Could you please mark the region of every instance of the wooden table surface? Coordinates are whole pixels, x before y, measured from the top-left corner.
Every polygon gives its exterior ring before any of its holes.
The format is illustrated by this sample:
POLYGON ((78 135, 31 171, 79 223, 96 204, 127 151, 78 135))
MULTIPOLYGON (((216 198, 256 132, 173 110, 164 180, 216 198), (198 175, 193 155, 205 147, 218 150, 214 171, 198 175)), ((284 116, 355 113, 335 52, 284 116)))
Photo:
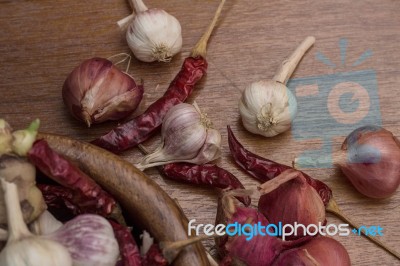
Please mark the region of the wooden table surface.
MULTIPOLYGON (((383 126, 400 137, 399 87, 400 83, 400 2, 391 0, 373 1, 328 0, 270 1, 236 1, 228 0, 222 14, 222 18, 210 41, 208 53, 209 68, 207 76, 197 87, 189 102, 195 99, 202 110, 207 113, 223 136, 222 157, 217 164, 231 171, 249 188, 254 188, 258 184, 233 164, 228 150, 226 125, 231 125, 237 136, 247 148, 258 154, 282 163, 288 164, 304 150, 321 146, 321 138, 296 139, 291 131, 273 138, 263 138, 246 132, 239 120, 238 105, 241 90, 250 82, 272 77, 280 62, 308 35, 316 36, 316 44, 305 56, 292 78, 333 76, 337 73, 351 73, 368 69, 373 71, 376 97, 368 96, 373 104, 379 101, 378 115, 383 126), (366 51, 372 51, 372 55, 360 65, 353 64, 366 51), (347 40, 346 61, 340 52, 339 43, 345 44, 343 40, 347 40), (328 58, 331 62, 316 59, 318 52, 328 58)), ((41 118, 41 131, 67 135, 82 140, 89 141, 110 130, 118 123, 112 122, 94 126, 89 129, 72 118, 66 110, 61 97, 61 87, 67 75, 83 60, 96 56, 106 58, 116 54, 130 52, 123 35, 115 23, 132 12, 126 0, 105 1, 51 0, 14 1, 0 0, 0 116, 10 122, 14 128, 24 128, 35 118, 41 118)), ((219 1, 147 0, 147 6, 164 8, 180 20, 183 30, 183 51, 169 63, 142 63, 133 58, 129 72, 137 81, 144 80, 145 96, 136 114, 141 113, 148 105, 161 96, 211 19, 219 1)), ((306 172, 329 184, 334 192, 334 196, 345 213, 362 225, 379 225, 384 228, 384 235, 378 239, 400 253, 400 191, 387 200, 368 199, 357 192, 337 169, 324 169, 311 169, 306 172)), ((217 192, 207 188, 199 188, 164 180, 153 169, 145 172, 165 189, 172 197, 177 199, 189 219, 196 219, 198 223, 214 223, 216 208, 217 192)), ((398 265, 399 261, 362 237, 352 235, 347 237, 335 236, 348 249, 353 265, 398 265)), ((338 149, 348 131, 331 138, 333 150, 338 149)), ((141 154, 134 149, 121 155, 131 162, 136 162, 141 154)), ((158 135, 144 144, 152 149, 160 142, 158 135)), ((328 214, 328 222, 338 224, 340 220, 328 214)), ((314 109, 313 117, 330 115, 314 109)), ((210 249, 214 245, 211 241, 204 244, 210 249)))

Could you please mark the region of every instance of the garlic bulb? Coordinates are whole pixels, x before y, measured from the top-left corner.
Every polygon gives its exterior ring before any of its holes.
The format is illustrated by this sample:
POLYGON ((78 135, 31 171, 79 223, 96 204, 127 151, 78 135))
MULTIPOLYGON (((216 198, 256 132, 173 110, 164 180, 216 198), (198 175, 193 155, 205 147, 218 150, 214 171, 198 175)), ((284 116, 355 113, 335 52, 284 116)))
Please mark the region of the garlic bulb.
POLYGON ((30 229, 34 234, 39 235, 49 234, 54 232, 61 228, 63 224, 54 217, 50 212, 46 210, 33 222, 29 225, 30 229))
POLYGON ((142 170, 150 167, 162 165, 175 162, 188 162, 196 164, 203 164, 214 160, 220 156, 221 140, 221 136, 218 130, 211 128, 211 123, 205 114, 202 114, 196 104, 192 105, 185 103, 181 103, 171 108, 167 113, 163 121, 161 132, 162 138, 160 147, 151 154, 144 157, 140 163, 135 166, 142 170))
POLYGON ((37 134, 40 123, 40 119, 35 119, 29 126, 27 129, 14 131, 12 134, 13 138, 12 147, 13 152, 18 155, 21 156, 26 156, 28 152, 31 148, 36 139, 37 134))
POLYGON ((267 137, 271 137, 279 134, 289 129, 294 118, 297 112, 297 104, 295 96, 287 89, 286 84, 299 62, 307 50, 315 43, 315 37, 307 37, 299 46, 289 58, 283 62, 272 80, 266 80, 255 82, 246 87, 242 94, 239 104, 239 110, 244 127, 250 132, 267 137))
POLYGON ((1 182, 4 193, 7 210, 9 237, 6 245, 0 254, 0 265, 9 266, 72 266, 71 256, 65 247, 55 241, 39 237, 31 234, 23 220, 21 209, 19 205, 17 186, 2 179, 1 182))
POLYGON ((239 108, 244 127, 249 131, 255 134, 259 134, 267 137, 271 137, 279 134, 287 130, 291 125, 291 123, 295 116, 297 111, 297 102, 294 95, 288 90, 286 86, 278 82, 270 80, 265 80, 252 83, 251 85, 244 90, 239 104, 239 108))
POLYGON ((106 219, 98 215, 90 214, 82 214, 67 222, 54 232, 50 234, 41 236, 44 238, 56 241, 66 247, 70 253, 73 261, 73 266, 115 266, 119 256, 119 247, 111 225, 106 219))
POLYGON ((170 61, 173 56, 181 50, 182 44, 181 26, 178 20, 173 16, 161 9, 154 8, 152 9, 148 9, 141 0, 132 0, 137 14, 136 16, 129 26, 126 33, 126 37, 128 45, 136 58, 142 61, 147 62, 161 61, 164 62, 170 61))

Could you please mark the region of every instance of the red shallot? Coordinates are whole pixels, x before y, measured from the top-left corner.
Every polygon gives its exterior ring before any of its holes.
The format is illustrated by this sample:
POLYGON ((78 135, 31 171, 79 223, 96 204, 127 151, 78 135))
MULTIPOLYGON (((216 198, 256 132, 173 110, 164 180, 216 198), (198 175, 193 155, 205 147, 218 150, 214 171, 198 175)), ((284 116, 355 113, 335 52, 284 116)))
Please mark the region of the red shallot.
POLYGON ((91 124, 100 123, 109 120, 118 120, 128 116, 138 107, 143 95, 143 85, 137 85, 131 76, 121 71, 109 60, 102 58, 92 58, 84 61, 71 72, 64 83, 62 90, 63 100, 69 111, 75 118, 86 123, 89 128, 91 124))

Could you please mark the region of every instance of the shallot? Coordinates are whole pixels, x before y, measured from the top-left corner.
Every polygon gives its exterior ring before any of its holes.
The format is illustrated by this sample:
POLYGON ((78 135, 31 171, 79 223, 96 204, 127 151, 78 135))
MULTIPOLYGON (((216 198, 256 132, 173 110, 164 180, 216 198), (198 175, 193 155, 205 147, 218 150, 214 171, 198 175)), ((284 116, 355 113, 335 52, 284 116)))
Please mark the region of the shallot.
POLYGON ((62 95, 64 102, 72 116, 81 121, 86 123, 89 128, 91 124, 100 123, 109 120, 118 120, 128 116, 138 107, 143 95, 143 85, 137 85, 131 76, 121 71, 109 60, 102 58, 92 58, 84 61, 71 72, 65 81, 62 90, 62 95))

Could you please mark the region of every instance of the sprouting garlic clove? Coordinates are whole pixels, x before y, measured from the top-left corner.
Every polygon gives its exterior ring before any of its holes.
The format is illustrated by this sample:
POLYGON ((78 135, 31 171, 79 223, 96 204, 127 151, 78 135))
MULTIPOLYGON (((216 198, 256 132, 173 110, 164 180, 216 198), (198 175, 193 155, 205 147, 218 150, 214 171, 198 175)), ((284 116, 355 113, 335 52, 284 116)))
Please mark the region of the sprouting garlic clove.
POLYGON ((14 131, 12 134, 13 139, 12 144, 12 149, 14 153, 20 156, 26 156, 28 152, 31 148, 36 139, 37 134, 40 123, 40 119, 35 119, 29 126, 27 129, 14 131))
POLYGON ((178 20, 173 16, 161 9, 153 8, 148 10, 141 0, 134 0, 134 4, 137 14, 136 16, 129 26, 126 35, 128 45, 137 59, 146 62, 151 62, 158 61, 167 62, 182 49, 182 44, 181 26, 178 20))
POLYGON ((239 103, 239 111, 241 115, 243 124, 246 129, 252 133, 270 137, 280 134, 290 128, 293 119, 297 112, 297 102, 295 97, 286 87, 286 86, 278 82, 270 80, 265 80, 252 83, 244 90, 239 103))

